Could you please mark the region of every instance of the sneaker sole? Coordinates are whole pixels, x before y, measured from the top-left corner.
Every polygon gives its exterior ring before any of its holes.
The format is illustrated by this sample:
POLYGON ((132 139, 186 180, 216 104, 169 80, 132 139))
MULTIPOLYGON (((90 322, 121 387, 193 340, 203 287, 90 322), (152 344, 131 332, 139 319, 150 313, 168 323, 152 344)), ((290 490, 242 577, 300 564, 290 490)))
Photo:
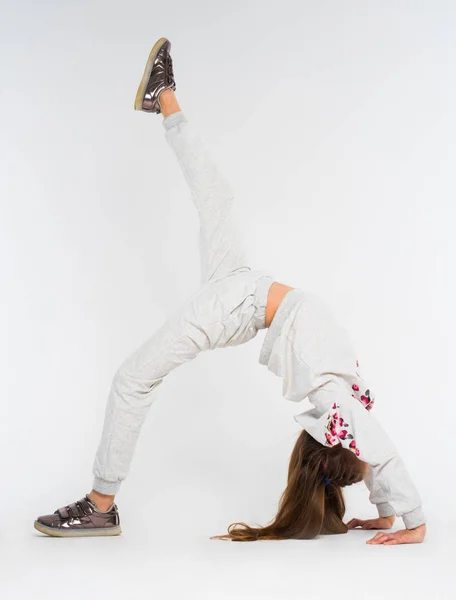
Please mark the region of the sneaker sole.
POLYGON ((71 529, 65 530, 53 528, 42 524, 35 520, 34 525, 35 529, 45 534, 56 537, 78 537, 101 536, 115 536, 121 534, 122 531, 120 525, 104 528, 80 529, 71 529))
POLYGON ((149 55, 144 72, 142 79, 138 88, 135 100, 134 106, 135 110, 142 110, 142 106, 145 92, 150 76, 155 59, 161 47, 167 41, 167 38, 160 38, 155 44, 152 49, 149 55))

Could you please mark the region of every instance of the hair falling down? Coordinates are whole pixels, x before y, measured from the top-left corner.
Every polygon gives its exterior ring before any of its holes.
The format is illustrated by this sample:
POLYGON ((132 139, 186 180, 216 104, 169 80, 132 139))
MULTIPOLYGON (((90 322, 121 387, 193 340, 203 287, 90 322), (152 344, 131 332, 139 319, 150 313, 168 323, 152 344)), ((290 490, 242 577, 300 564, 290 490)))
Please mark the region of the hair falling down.
POLYGON ((278 540, 289 539, 311 539, 321 534, 337 534, 346 533, 348 529, 342 520, 345 513, 345 504, 342 488, 361 481, 365 474, 366 463, 358 459, 351 451, 344 448, 339 444, 332 447, 325 447, 314 439, 306 430, 302 430, 291 453, 288 470, 287 485, 280 499, 277 514, 271 523, 263 527, 252 527, 242 522, 232 523, 228 528, 228 533, 211 537, 211 539, 228 539, 234 541, 278 540), (331 481, 326 485, 325 476, 331 481))

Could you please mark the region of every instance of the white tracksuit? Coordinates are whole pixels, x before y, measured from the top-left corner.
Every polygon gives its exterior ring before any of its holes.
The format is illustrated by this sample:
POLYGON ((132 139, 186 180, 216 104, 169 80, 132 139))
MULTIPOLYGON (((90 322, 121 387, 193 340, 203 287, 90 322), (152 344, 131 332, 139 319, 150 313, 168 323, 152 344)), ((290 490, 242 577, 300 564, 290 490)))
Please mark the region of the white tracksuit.
MULTIPOLYGON (((202 285, 153 335, 120 366, 113 379, 105 413, 103 430, 93 466, 93 488, 101 493, 116 494, 128 473, 142 424, 165 376, 180 364, 191 360, 204 350, 240 345, 255 337, 260 329, 264 329, 268 290, 275 279, 267 272, 251 269, 245 257, 242 234, 236 218, 232 190, 215 165, 204 144, 183 112, 179 111, 168 116, 162 122, 167 140, 175 154, 188 184, 200 218, 200 246, 202 285)), ((425 522, 418 494, 393 445, 370 412, 374 398, 359 375, 357 360, 347 332, 336 323, 324 302, 315 295, 297 288, 287 293, 280 305, 266 335, 259 360, 283 380, 283 394, 286 399, 298 401, 308 396, 315 408, 294 418, 316 439, 326 445, 342 444, 373 467, 366 482, 370 490, 370 501, 377 504, 379 515, 402 515, 406 527, 411 528, 425 522)))

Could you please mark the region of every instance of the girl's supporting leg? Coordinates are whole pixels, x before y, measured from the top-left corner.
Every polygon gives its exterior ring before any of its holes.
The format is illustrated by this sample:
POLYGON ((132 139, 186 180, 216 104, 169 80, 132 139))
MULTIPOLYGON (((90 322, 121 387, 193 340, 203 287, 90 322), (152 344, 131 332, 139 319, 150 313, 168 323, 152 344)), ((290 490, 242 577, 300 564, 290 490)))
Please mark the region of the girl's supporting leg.
POLYGON ((157 394, 158 388, 165 376, 182 363, 192 360, 200 352, 209 348, 209 339, 204 328, 197 324, 194 298, 184 308, 176 312, 138 349, 123 363, 114 376, 107 403, 102 434, 93 466, 93 490, 101 494, 108 495, 116 494, 128 473, 142 425, 157 394))

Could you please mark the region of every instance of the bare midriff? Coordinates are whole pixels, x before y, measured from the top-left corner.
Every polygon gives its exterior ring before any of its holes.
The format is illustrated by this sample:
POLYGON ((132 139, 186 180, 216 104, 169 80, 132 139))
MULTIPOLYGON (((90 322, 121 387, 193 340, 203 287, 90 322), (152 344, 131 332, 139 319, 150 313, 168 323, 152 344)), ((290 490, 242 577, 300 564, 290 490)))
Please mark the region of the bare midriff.
POLYGON ((265 326, 269 327, 279 306, 286 294, 294 288, 290 286, 278 282, 274 282, 271 286, 268 293, 267 304, 265 315, 265 326))

